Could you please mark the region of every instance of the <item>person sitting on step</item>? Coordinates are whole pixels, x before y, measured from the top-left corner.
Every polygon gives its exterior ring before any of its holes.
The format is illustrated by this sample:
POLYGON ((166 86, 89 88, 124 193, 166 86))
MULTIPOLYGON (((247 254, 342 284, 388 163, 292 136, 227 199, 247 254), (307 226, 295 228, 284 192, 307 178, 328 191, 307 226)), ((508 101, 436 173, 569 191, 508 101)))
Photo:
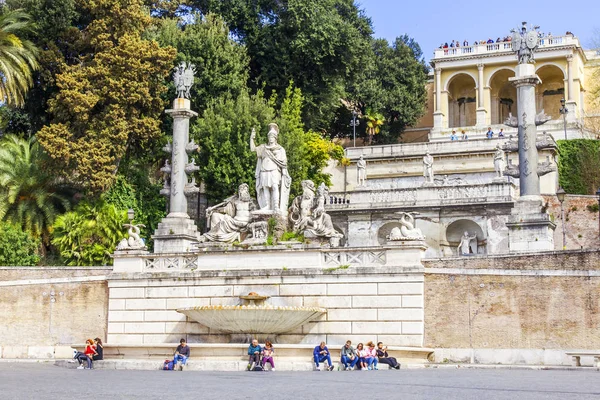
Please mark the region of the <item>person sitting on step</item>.
POLYGON ((262 349, 259 344, 257 339, 253 339, 248 349, 248 354, 249 356, 247 370, 249 371, 253 370, 256 365, 260 365, 262 349))
POLYGON ((348 340, 341 350, 341 362, 345 369, 346 370, 353 370, 359 359, 355 349, 351 344, 351 340, 348 340))
POLYGON ((274 354, 274 350, 273 346, 271 342, 267 340, 263 349, 262 354, 262 364, 263 368, 265 367, 267 363, 271 365, 271 371, 275 371, 273 356, 274 354))
POLYGON ((186 364, 187 360, 190 356, 190 347, 186 344, 186 340, 182 338, 180 341, 180 345, 177 348, 175 353, 173 362, 175 371, 178 366, 181 372, 186 364))
POLYGON ((314 348, 313 355, 316 370, 320 370, 320 362, 324 362, 327 361, 328 365, 327 369, 332 372, 334 368, 331 359, 330 354, 325 342, 321 342, 320 344, 314 348))
POLYGON ((382 342, 378 342, 377 347, 377 351, 378 361, 381 363, 386 364, 395 369, 400 369, 400 363, 395 359, 397 358, 391 357, 389 356, 387 350, 387 346, 384 347, 382 342))

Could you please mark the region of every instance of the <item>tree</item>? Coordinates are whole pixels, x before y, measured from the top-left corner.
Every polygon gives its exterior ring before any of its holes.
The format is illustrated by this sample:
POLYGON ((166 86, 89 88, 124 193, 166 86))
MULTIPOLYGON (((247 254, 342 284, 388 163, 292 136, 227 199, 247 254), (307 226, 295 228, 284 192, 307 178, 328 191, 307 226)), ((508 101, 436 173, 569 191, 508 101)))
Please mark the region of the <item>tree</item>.
POLYGON ((152 140, 161 136, 159 118, 164 106, 161 96, 165 91, 164 79, 168 76, 175 56, 175 50, 171 48, 162 48, 154 41, 142 39, 142 34, 151 22, 151 18, 144 10, 141 0, 97 0, 85 2, 87 12, 92 20, 86 28, 86 39, 91 51, 81 57, 81 64, 67 66, 64 72, 57 76, 58 93, 49 102, 49 109, 53 116, 53 122, 40 130, 38 136, 41 143, 55 162, 60 164, 65 175, 95 195, 113 185, 121 160, 131 148, 143 148, 152 140))
POLYGON ((367 125, 366 131, 369 136, 369 144, 371 144, 373 137, 379 133, 381 129, 385 122, 384 117, 381 113, 368 109, 364 117, 366 121, 366 127, 367 125))
POLYGON ((232 40, 229 36, 229 29, 220 16, 209 14, 205 16, 195 15, 193 22, 186 24, 179 24, 176 20, 168 19, 160 21, 156 39, 163 47, 170 46, 177 48, 178 53, 175 62, 186 61, 193 63, 196 67, 196 71, 192 93, 191 102, 193 109, 201 113, 210 102, 227 95, 236 99, 240 93, 245 90, 248 78, 248 64, 249 60, 244 47, 232 40))
POLYGON ((38 53, 37 49, 31 41, 23 39, 23 35, 32 30, 33 26, 29 15, 19 10, 5 12, 0 18, 0 100, 8 104, 19 106, 23 105, 26 92, 33 84, 32 74, 38 67, 38 63, 36 59, 38 53))
POLYGON ((28 233, 21 230, 18 226, 8 223, 0 222, 0 266, 32 266, 37 265, 40 260, 39 250, 40 246, 40 240, 33 237, 28 233))
POLYGON ((377 138, 382 142, 395 141, 398 137, 407 127, 416 123, 425 110, 427 70, 419 45, 410 37, 404 35, 396 39, 391 47, 385 39, 374 39, 369 50, 369 62, 364 65, 363 76, 351 90, 350 99, 358 105, 362 110, 371 109, 384 115, 388 128, 377 138))
POLYGON ((15 224, 34 237, 41 237, 44 243, 48 245, 50 228, 56 217, 70 208, 72 193, 71 189, 59 180, 55 176, 48 168, 48 163, 42 148, 34 138, 27 140, 9 134, 0 143, 0 220, 15 224))
POLYGON ((227 98, 218 100, 204 111, 203 115, 192 125, 191 134, 200 147, 198 166, 202 166, 199 172, 201 179, 206 183, 208 200, 213 203, 221 200, 232 195, 240 183, 247 183, 254 189, 256 159, 250 150, 249 141, 252 128, 257 128, 257 141, 265 141, 267 125, 274 119, 274 110, 263 97, 263 93, 259 91, 255 96, 244 92, 235 99, 227 98))
POLYGON ((222 15, 229 25, 235 37, 246 45, 250 59, 250 81, 254 88, 259 88, 264 84, 267 93, 274 89, 282 99, 290 79, 302 91, 305 101, 303 120, 308 129, 323 130, 328 128, 340 103, 345 96, 347 83, 357 78, 365 59, 364 48, 368 47, 372 30, 370 21, 352 0, 241 0, 231 1, 209 0, 196 0, 191 2, 204 13, 212 12, 222 15))
POLYGON ((101 201, 95 204, 84 202, 80 203, 73 211, 64 214, 57 218, 53 227, 52 243, 58 250, 66 265, 78 266, 112 265, 112 260, 111 256, 114 252, 119 241, 126 236, 122 225, 127 222, 126 215, 126 210, 119 210, 113 205, 101 201))

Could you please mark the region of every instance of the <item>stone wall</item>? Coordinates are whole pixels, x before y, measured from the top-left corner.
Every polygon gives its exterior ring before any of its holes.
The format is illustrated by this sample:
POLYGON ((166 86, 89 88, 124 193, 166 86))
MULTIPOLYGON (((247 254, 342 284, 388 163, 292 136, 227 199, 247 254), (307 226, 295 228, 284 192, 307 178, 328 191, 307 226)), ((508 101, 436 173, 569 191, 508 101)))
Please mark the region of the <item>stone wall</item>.
MULTIPOLYGON (((600 247, 600 237, 598 221, 599 216, 598 211, 591 211, 588 207, 598 206, 598 198, 595 196, 573 195, 567 195, 563 205, 565 216, 565 224, 566 250, 592 249, 600 247)), ((554 223, 556 224, 556 228, 554 232, 554 242, 556 251, 562 249, 563 245, 561 213, 561 209, 560 204, 556 196, 543 196, 548 204, 548 210, 554 223)))
MULTIPOLYGON (((441 349, 558 349, 551 363, 564 363, 564 349, 600 349, 600 252, 596 251, 571 252, 502 256, 425 260, 425 346, 441 349)), ((534 359, 541 364, 547 356, 540 353, 534 359)), ((495 358, 502 352, 495 351, 495 358)), ((439 355, 445 352, 436 352, 439 361, 439 355)))
POLYGON ((350 338, 353 342, 379 340, 395 346, 423 346, 423 270, 408 272, 396 267, 346 267, 337 268, 265 269, 231 271, 185 271, 162 273, 112 275, 109 280, 110 296, 109 309, 108 342, 115 344, 176 343, 182 336, 191 342, 226 342, 245 339, 214 332, 176 312, 178 308, 212 305, 240 305, 239 296, 254 292, 272 297, 266 302, 272 306, 313 307, 327 308, 327 313, 319 321, 306 324, 296 330, 277 337, 279 343, 300 343, 313 344, 325 340, 331 345, 340 345, 350 338))
POLYGON ((106 281, 106 275, 112 268, 80 268, 62 267, 58 268, 8 267, 0 269, 0 346, 0 358, 54 358, 62 347, 62 356, 70 356, 70 345, 84 343, 87 338, 106 337, 108 298, 108 291, 106 281))

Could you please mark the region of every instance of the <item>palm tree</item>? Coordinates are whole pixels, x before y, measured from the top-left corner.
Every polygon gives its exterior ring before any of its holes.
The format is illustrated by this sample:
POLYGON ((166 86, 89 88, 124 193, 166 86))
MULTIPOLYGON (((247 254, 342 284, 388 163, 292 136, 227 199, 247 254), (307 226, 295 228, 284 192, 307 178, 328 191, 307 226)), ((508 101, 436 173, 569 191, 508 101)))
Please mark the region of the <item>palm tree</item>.
POLYGON ((33 30, 33 24, 29 15, 21 10, 9 11, 0 16, 0 101, 17 106, 22 106, 24 103, 24 98, 27 91, 33 84, 32 72, 38 69, 39 65, 37 59, 38 50, 31 41, 23 39, 23 35, 33 30))
POLYGON ((45 153, 35 138, 26 140, 13 135, 7 135, 0 142, 0 219, 20 226, 35 237, 41 237, 44 244, 49 244, 49 231, 55 218, 60 214, 70 209, 72 193, 69 187, 59 182, 52 173, 48 171, 45 153))
POLYGON ((384 116, 380 113, 368 109, 364 117, 367 121, 367 127, 366 131, 369 136, 369 146, 372 142, 373 136, 379 133, 382 125, 383 126, 385 122, 384 116))

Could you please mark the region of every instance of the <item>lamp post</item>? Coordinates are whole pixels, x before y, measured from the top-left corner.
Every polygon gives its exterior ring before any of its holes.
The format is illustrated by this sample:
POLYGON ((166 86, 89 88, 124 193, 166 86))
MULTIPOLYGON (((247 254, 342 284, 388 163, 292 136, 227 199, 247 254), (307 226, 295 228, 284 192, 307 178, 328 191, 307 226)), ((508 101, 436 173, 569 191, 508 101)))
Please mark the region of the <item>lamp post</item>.
POLYGON ((359 119, 358 121, 357 118, 358 114, 354 109, 352 112, 352 120, 349 125, 353 127, 353 147, 356 147, 356 125, 357 127, 360 123, 359 119))
POLYGON ((566 195, 566 194, 565 190, 561 187, 560 186, 556 193, 556 195, 560 203, 561 207, 561 221, 562 225, 563 245, 563 250, 566 250, 566 240, 565 227, 564 210, 563 203, 565 199, 566 195))
POLYGON ((134 218, 134 210, 132 209, 128 209, 127 212, 127 216, 130 222, 131 224, 134 218))
POLYGON ((600 237, 600 187, 596 193, 597 199, 598 197, 598 201, 599 211, 598 209, 599 224, 598 229, 599 227, 599 239, 600 237))
POLYGON ((565 100, 563 97, 560 101, 561 105, 561 107, 559 111, 562 116, 563 114, 563 120, 564 132, 565 140, 567 140, 567 133, 566 116, 569 111, 566 107, 565 104, 565 100))

